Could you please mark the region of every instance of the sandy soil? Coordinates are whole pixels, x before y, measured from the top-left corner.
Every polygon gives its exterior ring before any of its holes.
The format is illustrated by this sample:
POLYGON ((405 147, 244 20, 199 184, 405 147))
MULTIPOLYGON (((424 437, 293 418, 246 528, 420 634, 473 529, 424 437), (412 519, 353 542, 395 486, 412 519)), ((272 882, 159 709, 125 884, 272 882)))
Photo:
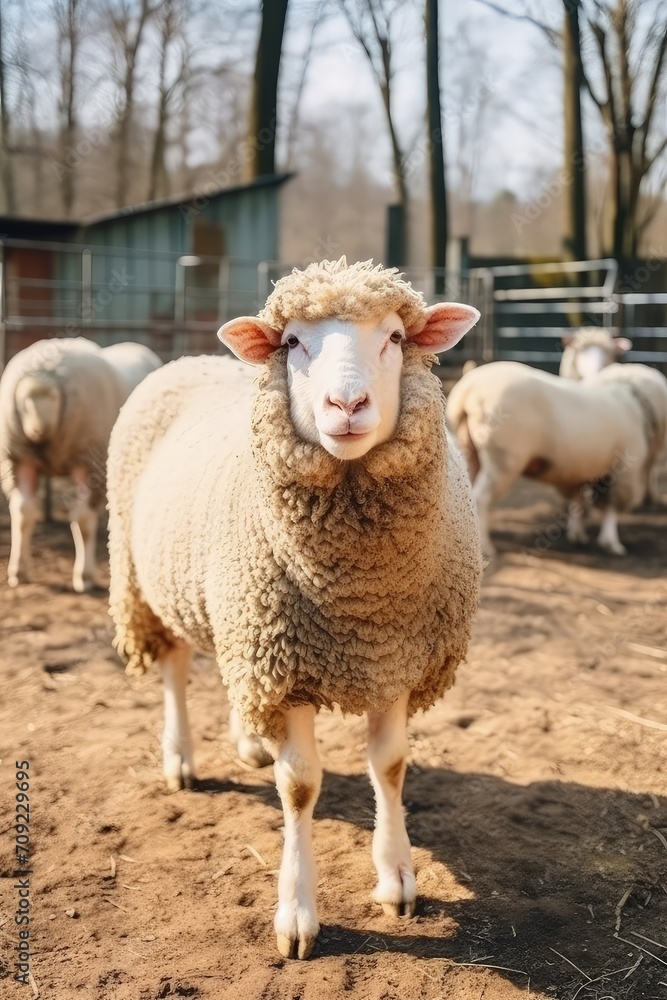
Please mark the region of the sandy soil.
MULTIPOLYGON (((367 1000, 510 1000, 522 996, 611 1000, 667 996, 667 762, 662 732, 618 712, 667 724, 667 667, 665 630, 667 542, 666 513, 643 512, 624 519, 621 532, 631 554, 625 559, 570 549, 559 528, 552 495, 526 485, 495 515, 501 556, 488 572, 471 654, 446 701, 411 724, 412 760, 404 793, 421 897, 416 918, 393 922, 368 898, 374 878, 369 854, 374 808, 364 762, 364 729, 361 720, 322 713, 317 728, 326 772, 315 828, 322 933, 312 961, 286 962, 275 952, 272 925, 281 842, 281 813, 270 769, 251 771, 238 763, 227 740, 227 703, 213 662, 198 658, 189 690, 200 778, 196 791, 165 795, 160 778, 161 691, 158 676, 128 681, 111 647, 104 591, 81 597, 70 592, 71 542, 65 523, 39 528, 36 581, 15 592, 0 584, 0 997, 149 999, 184 997, 331 1000, 347 996, 367 1000), (26 758, 31 762, 33 988, 12 982, 16 939, 13 830, 14 761, 26 758)), ((0 558, 5 562, 8 546, 7 516, 0 519, 0 558)))

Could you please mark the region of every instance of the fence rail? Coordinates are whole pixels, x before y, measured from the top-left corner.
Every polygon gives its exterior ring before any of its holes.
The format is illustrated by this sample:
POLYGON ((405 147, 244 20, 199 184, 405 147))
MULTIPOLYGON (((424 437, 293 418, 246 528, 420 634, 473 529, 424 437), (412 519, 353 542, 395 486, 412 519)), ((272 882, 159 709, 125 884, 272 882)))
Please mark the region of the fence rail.
MULTIPOLYGON (((131 337, 154 348, 166 361, 183 353, 210 353, 220 349, 214 334, 217 326, 236 315, 257 313, 276 281, 296 265, 278 261, 256 261, 98 245, 80 245, 59 242, 6 239, 0 241, 0 369, 9 357, 35 340, 47 336, 86 336, 105 346, 131 337)), ((619 268, 613 259, 474 268, 462 273, 426 268, 406 268, 406 277, 430 302, 444 299, 471 302, 481 311, 481 321, 444 359, 448 368, 458 369, 467 361, 516 360, 554 370, 560 361, 562 336, 578 326, 592 325, 622 332, 634 342, 628 360, 667 367, 667 293, 614 293, 619 268)))

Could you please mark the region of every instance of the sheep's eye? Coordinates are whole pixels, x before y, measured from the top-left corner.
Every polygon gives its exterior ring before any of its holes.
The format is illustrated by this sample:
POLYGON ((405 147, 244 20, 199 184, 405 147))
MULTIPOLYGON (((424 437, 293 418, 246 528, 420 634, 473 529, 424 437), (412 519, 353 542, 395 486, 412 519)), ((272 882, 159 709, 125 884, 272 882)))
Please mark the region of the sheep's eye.
POLYGON ((299 341, 297 337, 292 335, 287 338, 286 343, 290 348, 294 348, 299 345, 299 341))
POLYGON ((403 338, 403 334, 399 331, 394 331, 389 338, 392 342, 397 344, 402 342, 403 338))

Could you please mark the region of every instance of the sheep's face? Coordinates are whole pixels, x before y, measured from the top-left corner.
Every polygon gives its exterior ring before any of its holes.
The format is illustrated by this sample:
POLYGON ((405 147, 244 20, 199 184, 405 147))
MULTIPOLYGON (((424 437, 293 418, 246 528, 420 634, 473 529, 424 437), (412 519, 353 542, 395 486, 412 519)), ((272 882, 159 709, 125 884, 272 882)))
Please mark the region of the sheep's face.
POLYGON ((585 340, 581 345, 577 343, 575 337, 569 336, 562 338, 565 349, 561 366, 561 373, 577 379, 585 379, 595 376, 604 368, 620 360, 632 347, 632 342, 626 338, 620 337, 600 336, 601 332, 596 329, 594 338, 588 344, 585 340))
POLYGON ((444 303, 425 309, 419 324, 407 331, 398 313, 392 312, 370 320, 356 321, 329 318, 313 320, 291 319, 280 333, 255 318, 245 317, 226 324, 219 332, 219 337, 241 359, 255 364, 263 362, 276 347, 286 346, 291 415, 297 434, 305 440, 320 444, 334 457, 347 461, 360 458, 375 446, 392 438, 399 416, 403 344, 409 340, 429 354, 442 352, 453 346, 479 318, 479 313, 470 306, 444 303))
POLYGON ((52 439, 60 422, 62 403, 62 395, 57 385, 50 379, 27 376, 17 384, 15 396, 17 411, 22 429, 28 440, 35 444, 45 443, 52 439))

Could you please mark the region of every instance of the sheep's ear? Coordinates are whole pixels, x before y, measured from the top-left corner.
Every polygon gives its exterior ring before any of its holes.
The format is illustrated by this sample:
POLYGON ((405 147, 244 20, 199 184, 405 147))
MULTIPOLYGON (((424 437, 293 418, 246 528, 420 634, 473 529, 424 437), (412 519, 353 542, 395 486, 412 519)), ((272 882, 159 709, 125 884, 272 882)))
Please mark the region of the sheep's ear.
POLYGON ((221 342, 231 349, 236 356, 245 362, 257 365, 264 363, 272 352, 276 350, 281 344, 281 334, 256 317, 241 317, 225 323, 219 330, 217 335, 221 342))
POLYGON ((626 353, 631 350, 633 345, 631 340, 627 338, 623 337, 617 337, 613 339, 616 350, 621 353, 626 353))
POLYGON ((427 352, 437 354, 452 348, 479 319, 480 315, 478 310, 468 305, 455 303, 439 303, 426 309, 421 319, 407 331, 408 341, 417 345, 427 352))
POLYGON ((573 342, 575 335, 569 334, 561 336, 561 342, 564 347, 570 346, 573 342))

